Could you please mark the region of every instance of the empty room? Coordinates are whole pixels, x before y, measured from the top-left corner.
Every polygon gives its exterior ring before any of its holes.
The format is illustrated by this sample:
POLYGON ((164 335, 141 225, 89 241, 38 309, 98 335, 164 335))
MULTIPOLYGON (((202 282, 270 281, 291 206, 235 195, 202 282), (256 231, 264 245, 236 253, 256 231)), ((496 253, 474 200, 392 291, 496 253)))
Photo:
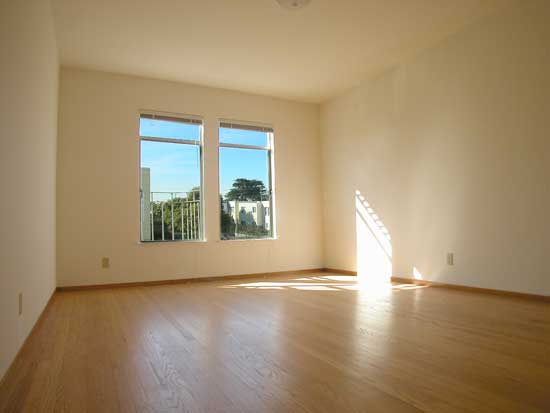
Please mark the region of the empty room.
POLYGON ((1 75, 0 412, 521 412, 550 412, 550 263, 550 157, 550 0, 23 0, 0 3, 1 75))

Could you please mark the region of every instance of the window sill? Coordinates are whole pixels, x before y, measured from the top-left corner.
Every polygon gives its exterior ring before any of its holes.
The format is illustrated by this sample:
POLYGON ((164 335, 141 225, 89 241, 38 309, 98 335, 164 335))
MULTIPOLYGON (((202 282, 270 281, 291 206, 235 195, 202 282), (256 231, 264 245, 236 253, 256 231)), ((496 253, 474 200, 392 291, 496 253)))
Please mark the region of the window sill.
POLYGON ((163 241, 137 241, 136 244, 139 245, 163 245, 168 244, 172 245, 177 244, 205 244, 208 242, 205 240, 165 240, 163 241))
POLYGON ((257 238, 237 239, 220 239, 215 242, 217 242, 221 243, 230 242, 247 242, 266 241, 274 241, 278 240, 278 237, 270 237, 268 238, 257 238))

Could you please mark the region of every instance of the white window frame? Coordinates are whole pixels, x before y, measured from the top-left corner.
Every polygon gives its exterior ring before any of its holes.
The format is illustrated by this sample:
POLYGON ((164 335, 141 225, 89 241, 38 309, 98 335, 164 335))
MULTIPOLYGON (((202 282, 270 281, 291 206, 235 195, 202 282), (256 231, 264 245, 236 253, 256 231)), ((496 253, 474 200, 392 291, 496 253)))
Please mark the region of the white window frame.
POLYGON ((138 234, 139 244, 154 244, 173 243, 177 242, 184 243, 206 243, 205 221, 204 176, 204 120, 201 116, 159 111, 147 110, 139 110, 138 115, 138 133, 139 161, 138 165, 139 177, 138 183, 139 205, 139 229, 138 234), (166 143, 186 144, 199 147, 200 192, 199 190, 200 197, 199 236, 196 240, 181 239, 167 240, 143 240, 142 223, 141 192, 142 188, 141 177, 141 141, 161 142, 166 143), (185 121, 189 121, 188 123, 199 125, 199 140, 154 137, 141 135, 139 128, 142 115, 151 116, 158 119, 177 119, 185 121))
POLYGON ((269 237, 257 238, 233 239, 222 239, 221 226, 221 222, 219 218, 221 215, 221 206, 218 215, 218 224, 220 229, 219 234, 219 241, 228 242, 237 242, 256 241, 275 240, 278 238, 276 221, 275 194, 275 163, 274 128, 271 124, 267 124, 256 122, 242 121, 226 119, 218 119, 218 192, 220 192, 220 164, 219 155, 221 147, 244 149, 266 150, 268 154, 269 163, 268 179, 270 186, 268 193, 270 198, 269 215, 271 234, 269 237), (231 124, 233 128, 238 129, 263 131, 267 133, 267 146, 224 143, 220 142, 220 129, 228 126, 221 126, 231 124), (240 126, 245 128, 238 128, 240 126))

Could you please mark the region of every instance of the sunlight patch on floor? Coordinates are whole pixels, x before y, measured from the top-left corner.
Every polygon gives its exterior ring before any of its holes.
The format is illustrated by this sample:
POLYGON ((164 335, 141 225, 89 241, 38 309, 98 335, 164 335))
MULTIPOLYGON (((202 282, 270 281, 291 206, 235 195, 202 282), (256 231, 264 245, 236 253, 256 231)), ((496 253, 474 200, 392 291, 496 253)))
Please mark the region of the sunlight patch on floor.
POLYGON ((246 282, 234 284, 222 285, 217 288, 230 289, 240 288, 252 290, 284 290, 289 289, 305 291, 330 292, 335 292, 356 291, 371 294, 385 294, 394 292, 420 289, 430 287, 427 285, 423 285, 404 283, 394 283, 377 279, 366 280, 358 277, 345 275, 329 275, 323 276, 302 277, 293 279, 286 279, 279 281, 260 281, 246 282))

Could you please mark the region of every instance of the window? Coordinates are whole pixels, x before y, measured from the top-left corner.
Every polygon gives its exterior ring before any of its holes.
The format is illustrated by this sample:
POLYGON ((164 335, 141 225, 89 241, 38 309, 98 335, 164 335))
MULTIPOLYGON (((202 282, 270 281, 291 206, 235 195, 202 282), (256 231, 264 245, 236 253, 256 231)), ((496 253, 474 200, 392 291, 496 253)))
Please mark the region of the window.
POLYGON ((221 230, 221 240, 270 238, 274 236, 274 221, 273 214, 268 214, 273 207, 273 129, 269 127, 250 125, 227 121, 221 121, 219 129, 219 177, 221 206, 220 210, 221 230))
POLYGON ((141 113, 140 118, 140 156, 141 234, 141 241, 148 242, 155 241, 203 240, 202 205, 202 121, 194 118, 141 113))

